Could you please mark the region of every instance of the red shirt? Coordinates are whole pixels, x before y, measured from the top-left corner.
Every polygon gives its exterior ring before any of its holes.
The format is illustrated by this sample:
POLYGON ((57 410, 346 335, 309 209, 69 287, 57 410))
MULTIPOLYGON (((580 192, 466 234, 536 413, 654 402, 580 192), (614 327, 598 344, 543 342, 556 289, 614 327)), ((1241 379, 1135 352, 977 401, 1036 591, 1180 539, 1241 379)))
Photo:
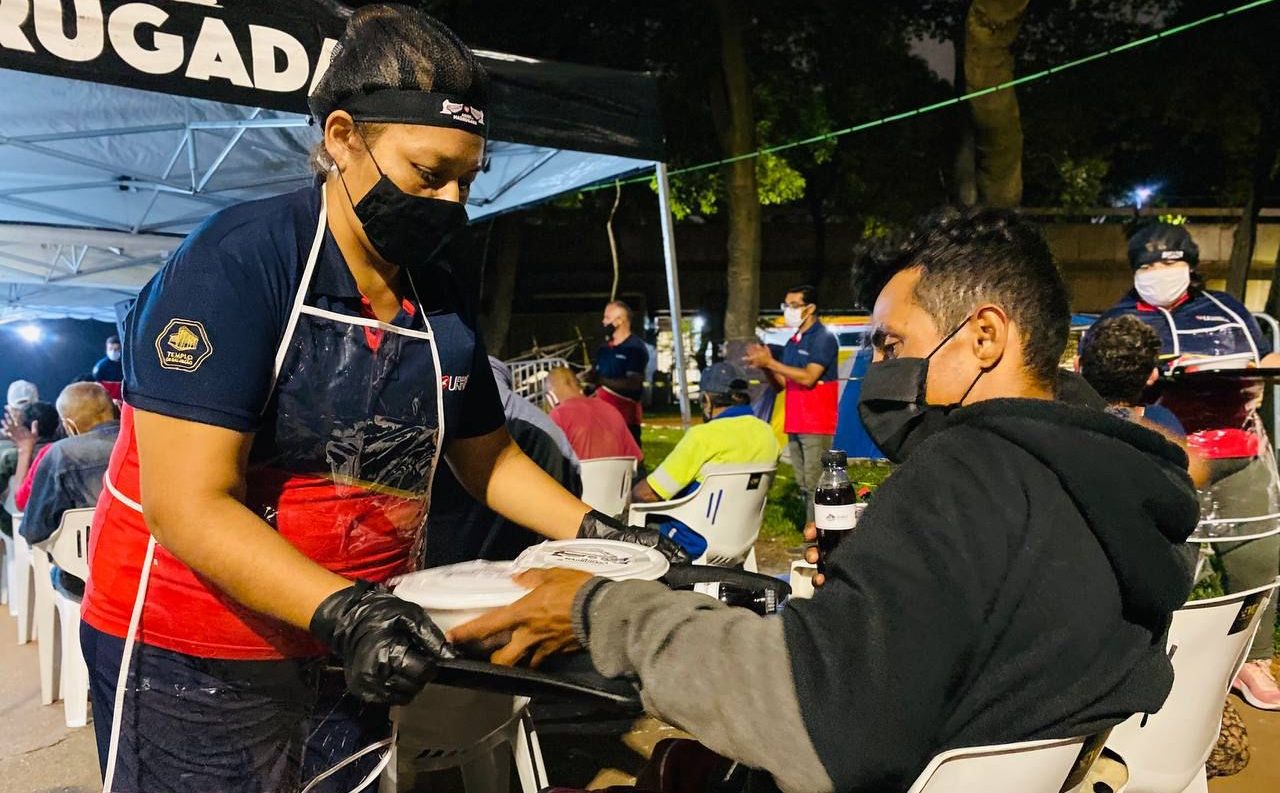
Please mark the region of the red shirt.
POLYGON ((593 397, 579 397, 565 400, 550 412, 551 420, 564 431, 576 455, 581 460, 615 457, 631 457, 638 460, 643 459, 643 453, 631 434, 620 412, 611 405, 593 397))
MULTIPOLYGON (((356 484, 342 484, 322 476, 298 474, 263 465, 247 472, 246 502, 270 506, 277 531, 312 561, 348 579, 364 579, 379 583, 410 570, 415 533, 405 528, 419 526, 424 518, 422 502, 356 484)), ((243 660, 265 660, 321 656, 326 649, 307 633, 236 603, 161 546, 156 545, 138 639, 149 645, 198 657, 243 660)), ((117 637, 126 636, 149 535, 143 516, 104 488, 91 526, 89 559, 91 572, 82 606, 82 618, 96 629, 117 637)), ((131 404, 122 409, 121 431, 107 469, 107 479, 117 492, 139 502, 140 475, 131 404)), ((377 349, 384 339, 382 329, 363 329, 370 349, 377 349)), ((373 317, 367 300, 363 300, 362 315, 373 317)), ((416 309, 406 302, 405 310, 411 313, 416 309)))
POLYGON ((32 490, 34 475, 39 464, 43 459, 53 444, 49 443, 40 448, 35 454, 27 472, 19 488, 15 491, 14 496, 15 505, 19 511, 25 511, 32 490))

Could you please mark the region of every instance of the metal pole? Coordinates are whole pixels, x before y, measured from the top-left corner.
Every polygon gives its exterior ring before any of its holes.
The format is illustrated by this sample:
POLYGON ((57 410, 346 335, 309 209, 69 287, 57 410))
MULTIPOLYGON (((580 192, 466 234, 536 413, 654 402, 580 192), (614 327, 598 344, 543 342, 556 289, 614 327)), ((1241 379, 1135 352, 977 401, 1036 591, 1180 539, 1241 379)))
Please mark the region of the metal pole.
POLYGON ((676 383, 683 428, 688 429, 691 419, 689 400, 686 362, 681 325, 682 317, 677 259, 674 236, 674 223, 671 206, 667 164, 659 162, 656 166, 656 175, 659 195, 660 213, 670 310, 672 319, 676 383))

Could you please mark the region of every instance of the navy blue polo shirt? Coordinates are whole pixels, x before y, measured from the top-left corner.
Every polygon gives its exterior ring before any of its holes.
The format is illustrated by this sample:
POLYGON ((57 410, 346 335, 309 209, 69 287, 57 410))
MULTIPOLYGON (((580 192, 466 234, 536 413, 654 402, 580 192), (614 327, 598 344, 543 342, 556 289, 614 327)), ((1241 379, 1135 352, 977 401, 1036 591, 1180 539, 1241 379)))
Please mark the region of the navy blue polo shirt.
MULTIPOLYGON (((599 347, 596 353, 594 366, 600 376, 612 379, 621 379, 633 374, 644 375, 649 359, 648 349, 640 338, 632 334, 619 344, 615 345, 604 344, 599 347)), ((629 389, 623 390, 615 389, 622 396, 638 401, 643 395, 643 389, 629 389)))
POLYGON ((838 380, 838 358, 839 344, 837 338, 820 322, 815 322, 808 330, 800 334, 797 339, 794 335, 783 348, 781 362, 787 366, 805 369, 810 363, 818 363, 825 368, 818 382, 838 380))
MULTIPOLYGON (((284 335, 318 222, 321 189, 318 185, 271 198, 240 204, 219 212, 193 231, 142 291, 126 320, 124 401, 138 409, 243 432, 255 431, 264 425, 273 387, 274 357, 284 335)), ((446 440, 484 435, 503 425, 505 419, 483 344, 472 318, 458 314, 462 304, 450 278, 440 271, 438 283, 416 284, 438 345, 444 401, 446 440)), ((323 310, 360 317, 362 298, 332 234, 326 231, 306 302, 323 310)), ((423 318, 402 310, 391 325, 422 329, 423 318)), ((399 372, 427 371, 424 362, 401 360, 399 372)), ((423 382, 424 398, 434 384, 423 382)), ((327 389, 330 383, 314 383, 315 389, 327 389)), ((418 354, 430 354, 424 345, 418 354)))

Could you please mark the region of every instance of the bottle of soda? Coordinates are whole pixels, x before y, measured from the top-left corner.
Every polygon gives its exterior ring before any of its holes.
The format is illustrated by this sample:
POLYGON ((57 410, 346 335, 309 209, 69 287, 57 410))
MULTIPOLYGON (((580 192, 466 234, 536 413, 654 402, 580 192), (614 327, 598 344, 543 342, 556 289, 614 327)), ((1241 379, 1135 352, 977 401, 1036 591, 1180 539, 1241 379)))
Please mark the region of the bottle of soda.
POLYGON ((824 453, 821 460, 824 469, 815 492, 815 523, 817 528, 819 556, 818 571, 825 574, 828 559, 838 545, 854 527, 857 519, 857 495, 846 470, 847 456, 843 450, 833 449, 824 453))

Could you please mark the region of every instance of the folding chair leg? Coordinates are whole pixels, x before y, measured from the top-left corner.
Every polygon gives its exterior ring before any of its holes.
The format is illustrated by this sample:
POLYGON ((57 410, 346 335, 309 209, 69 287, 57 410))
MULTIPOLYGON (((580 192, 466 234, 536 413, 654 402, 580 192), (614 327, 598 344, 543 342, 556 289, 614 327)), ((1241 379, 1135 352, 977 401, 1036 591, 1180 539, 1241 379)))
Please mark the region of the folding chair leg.
POLYGON ((548 785, 547 779, 536 731, 530 718, 527 708, 515 722, 511 739, 511 747, 520 781, 522 793, 536 793, 548 785))
POLYGON ((39 638, 37 643, 41 693, 41 704, 50 705, 61 696, 60 675, 62 651, 62 643, 61 632, 58 627, 58 615, 56 604, 52 602, 45 602, 47 598, 37 595, 35 606, 36 612, 36 631, 39 638))
POLYGON ((1206 770, 1202 767, 1197 773, 1189 785, 1183 791, 1183 793, 1208 793, 1207 776, 1206 770))
POLYGON ((88 709, 88 670, 82 654, 79 639, 79 611, 78 607, 59 610, 61 633, 61 668, 62 676, 61 684, 66 725, 70 728, 84 727, 87 723, 88 709))

